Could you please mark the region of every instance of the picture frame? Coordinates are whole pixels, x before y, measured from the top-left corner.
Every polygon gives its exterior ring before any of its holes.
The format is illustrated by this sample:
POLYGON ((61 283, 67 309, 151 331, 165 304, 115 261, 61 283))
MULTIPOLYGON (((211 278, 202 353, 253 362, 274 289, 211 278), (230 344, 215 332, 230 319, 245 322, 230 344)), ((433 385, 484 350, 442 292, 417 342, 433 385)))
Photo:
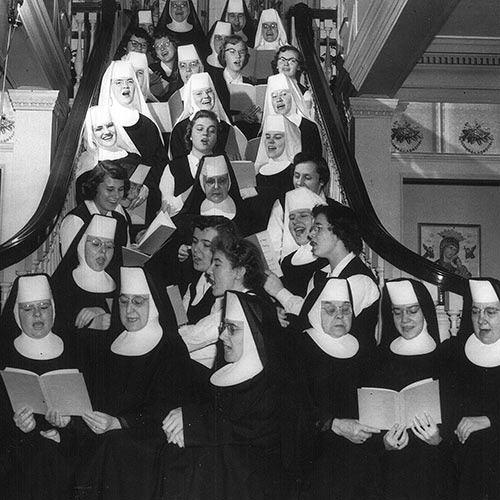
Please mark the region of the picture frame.
POLYGON ((481 270, 481 226, 473 224, 439 223, 418 223, 418 234, 419 254, 424 257, 434 262, 448 270, 464 277, 479 277, 481 270))

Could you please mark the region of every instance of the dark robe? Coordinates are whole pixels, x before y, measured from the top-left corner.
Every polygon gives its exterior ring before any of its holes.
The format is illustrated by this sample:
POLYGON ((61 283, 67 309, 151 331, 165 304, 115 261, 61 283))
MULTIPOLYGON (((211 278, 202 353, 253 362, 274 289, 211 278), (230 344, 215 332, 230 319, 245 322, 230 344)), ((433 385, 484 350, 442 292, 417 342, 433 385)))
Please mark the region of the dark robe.
MULTIPOLYGON (((61 439, 60 444, 40 436, 40 430, 48 430, 52 428, 42 415, 35 415, 36 427, 30 433, 25 433, 18 429, 13 420, 13 412, 4 383, 0 379, 0 498, 12 500, 66 500, 71 497, 76 459, 74 437, 74 417, 67 427, 58 429, 61 439)), ((7 310, 3 311, 1 326, 2 338, 0 354, 0 370, 9 367, 31 371, 40 375, 47 372, 60 369, 77 368, 69 343, 65 343, 64 352, 54 359, 36 360, 25 357, 14 348, 13 340, 21 333, 18 327, 12 328, 13 322, 5 319, 7 310)), ((9 298, 5 307, 11 311, 16 299, 9 298)), ((17 285, 15 284, 12 292, 17 296, 17 285)))
MULTIPOLYGON (((174 159, 187 156, 190 152, 185 143, 185 137, 189 120, 189 118, 185 118, 174 126, 170 138, 170 148, 171 158, 174 159)), ((224 154, 227 141, 231 126, 226 121, 220 121, 220 136, 219 134, 214 150, 214 154, 224 154)))
POLYGON ((281 268, 283 272, 282 282, 285 288, 295 295, 303 297, 307 296, 307 287, 310 280, 315 272, 325 267, 328 263, 327 259, 317 259, 307 264, 295 265, 292 263, 292 259, 296 252, 296 251, 284 257, 281 263, 281 268))
POLYGON ((310 469, 308 479, 304 485, 301 498, 305 500, 334 500, 366 500, 378 498, 377 469, 376 453, 371 438, 362 444, 355 444, 333 432, 331 426, 334 418, 345 419, 358 419, 357 389, 364 377, 370 376, 371 366, 366 348, 362 347, 351 359, 341 359, 330 356, 321 349, 307 333, 291 336, 294 352, 294 361, 297 367, 298 375, 307 384, 314 411, 317 430, 317 456, 310 469))
MULTIPOLYGON (((218 500, 255 500, 288 498, 283 472, 285 463, 282 444, 282 433, 290 428, 285 424, 291 415, 288 411, 293 392, 289 392, 287 372, 284 366, 279 367, 278 352, 270 344, 281 342, 280 331, 273 306, 250 294, 238 294, 242 296, 250 295, 250 308, 262 309, 257 319, 249 316, 246 303, 241 302, 255 339, 255 328, 265 332, 266 365, 263 371, 250 379, 229 387, 212 387, 212 393, 206 402, 183 406, 185 449, 180 450, 174 445, 166 444, 162 449, 159 464, 159 484, 155 499, 218 500)), ((260 354, 262 343, 261 338, 255 341, 260 354)), ((288 440, 295 438, 288 433, 288 440)))
POLYGON ((427 354, 408 356, 397 355, 388 350, 381 354, 376 372, 370 382, 370 386, 386 388, 398 391, 415 382, 429 378, 440 381, 441 410, 443 424, 439 425, 442 442, 436 446, 431 446, 415 436, 411 429, 407 429, 409 444, 401 450, 391 451, 385 450, 383 442, 384 432, 374 438, 379 443, 381 470, 381 497, 393 500, 456 500, 456 491, 449 443, 451 411, 448 383, 447 363, 438 346, 435 351, 427 354))
POLYGON ((301 138, 302 152, 314 152, 321 155, 322 149, 322 145, 321 138, 319 132, 318 126, 312 121, 303 117, 300 123, 299 128, 301 134, 301 138))
MULTIPOLYGON (((254 18, 253 20, 251 16, 245 1, 242 1, 243 8, 246 21, 245 25, 242 31, 247 38, 246 44, 253 49, 255 42, 256 28, 254 18)), ((224 22, 226 18, 229 1, 226 1, 220 20, 224 22)), ((208 40, 212 39, 208 35, 208 40)), ((214 25, 215 28, 215 22, 214 25)), ((208 34, 211 35, 211 33, 208 34)))
POLYGON ((189 0, 189 4, 190 12, 187 18, 187 22, 194 27, 190 31, 184 32, 178 32, 171 30, 168 26, 172 21, 170 14, 170 0, 167 0, 158 22, 157 29, 165 28, 170 36, 177 41, 178 45, 186 45, 193 44, 202 60, 205 60, 209 52, 209 47, 201 24, 194 6, 191 0, 189 0))
POLYGON ((164 80, 170 85, 164 90, 162 86, 162 93, 156 91, 155 86, 150 84, 150 88, 152 89, 152 93, 157 97, 160 102, 167 102, 172 95, 179 89, 184 85, 176 67, 169 76, 168 76, 161 65, 159 61, 153 63, 149 65, 150 70, 157 75, 153 78, 160 78, 164 80), (153 93, 153 88, 155 90, 153 93))
POLYGON ((460 444, 456 438, 454 439, 455 459, 457 464, 459 485, 457 499, 462 500, 500 500, 500 483, 499 479, 500 469, 500 400, 498 396, 500 392, 500 366, 487 368, 476 365, 469 360, 465 354, 463 345, 455 338, 450 341, 456 344, 457 360, 456 373, 456 406, 453 430, 457 427, 463 417, 474 416, 487 416, 492 424, 489 428, 472 432, 464 444, 460 444))
MULTIPOLYGON (((142 355, 133 356, 119 355, 108 350, 101 366, 101 384, 95 388, 93 409, 118 418, 122 429, 107 432, 101 435, 95 435, 87 428, 83 429, 80 444, 81 462, 77 477, 77 491, 84 499, 132 500, 151 498, 156 480, 154 466, 158 450, 166 439, 162 429, 162 421, 171 410, 192 401, 191 378, 187 349, 178 334, 173 321, 173 311, 164 300, 156 298, 155 303, 160 313, 160 322, 163 327, 163 336, 158 344, 150 351, 142 355)), ((158 292, 151 290, 151 296, 159 297, 158 292)))

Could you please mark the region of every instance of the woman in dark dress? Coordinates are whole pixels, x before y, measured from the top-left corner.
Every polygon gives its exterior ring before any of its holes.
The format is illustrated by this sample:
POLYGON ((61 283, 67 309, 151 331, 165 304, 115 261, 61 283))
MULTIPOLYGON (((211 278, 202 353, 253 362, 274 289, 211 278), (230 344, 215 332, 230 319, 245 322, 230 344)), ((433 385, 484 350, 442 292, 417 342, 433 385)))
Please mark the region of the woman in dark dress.
MULTIPOLYGON (((71 418, 51 411, 45 415, 35 415, 32 409, 25 407, 13 412, 4 384, 0 381, 0 497, 5 499, 26 500, 67 500, 71 495, 76 457, 71 418)), ((1 318, 1 332, 0 367, 3 371, 7 367, 31 371, 39 375, 58 369, 78 368, 71 353, 70 344, 52 331, 55 308, 47 275, 19 276, 14 284, 1 318)))
POLYGON ((209 52, 204 32, 193 4, 191 0, 167 0, 163 11, 158 22, 157 28, 166 29, 167 33, 173 37, 178 41, 178 45, 184 45, 193 44, 196 48, 202 59, 206 58, 209 52))
POLYGON ((218 55, 226 37, 231 36, 232 33, 231 24, 227 22, 220 21, 216 21, 210 30, 207 36, 211 51, 207 58, 207 64, 208 66, 207 71, 211 72, 212 69, 223 68, 218 58, 218 55))
MULTIPOLYGON (((195 215, 221 215, 233 221, 244 236, 252 234, 254 225, 254 219, 253 214, 243 208, 243 204, 235 175, 230 162, 225 155, 208 155, 201 158, 193 187, 181 211, 172 219, 177 227, 189 231, 190 223, 195 215)), ((185 235, 184 242, 189 241, 189 235, 185 235)))
POLYGON ((458 469, 459 488, 457 497, 461 500, 500 499, 500 483, 498 479, 500 471, 500 400, 498 396, 500 389, 500 281, 490 278, 469 280, 471 295, 464 302, 463 315, 457 341, 458 347, 457 351, 456 382, 457 386, 455 427, 456 443, 456 461, 458 469))
POLYGON ((174 316, 164 294, 158 292, 151 278, 140 268, 121 268, 121 285, 119 303, 119 318, 114 326, 117 335, 105 355, 101 367, 101 382, 92 395, 94 411, 83 415, 87 428, 81 441, 81 464, 77 479, 78 489, 83 498, 132 500, 151 498, 154 482, 154 463, 158 448, 164 441, 161 425, 162 417, 172 409, 191 401, 191 392, 188 353, 176 331, 174 316))
POLYGON ((405 424, 396 424, 381 436, 379 447, 381 451, 381 498, 418 500, 456 498, 456 491, 453 479, 449 440, 451 436, 451 413, 449 385, 450 368, 441 344, 434 303, 424 284, 414 280, 402 279, 387 282, 382 299, 382 317, 383 325, 377 369, 369 385, 399 391, 409 385, 427 379, 439 380, 440 386, 442 424, 438 424, 425 410, 413 417, 411 426, 405 428, 405 424))
POLYGON ((127 61, 112 61, 102 77, 98 104, 109 106, 114 123, 123 128, 137 149, 145 164, 151 167, 150 175, 154 181, 158 183, 167 160, 167 152, 164 146, 160 130, 151 113, 142 94, 134 69, 131 63, 127 61))
MULTIPOLYGON (((105 160, 99 162, 90 172, 81 188, 84 201, 67 214, 61 223, 60 234, 61 251, 63 258, 83 227, 88 225, 95 214, 116 218, 117 226, 115 237, 115 245, 119 248, 128 244, 129 238, 129 221, 128 216, 119 203, 127 196, 130 184, 126 170, 114 161, 105 160)), ((117 263, 116 270, 121 265, 117 263)), ((115 255, 116 262, 119 255, 115 255)))
MULTIPOLYGON (((281 266, 283 273, 282 284, 295 295, 305 297, 307 293, 307 286, 314 273, 328 265, 327 259, 317 258, 312 254, 312 249, 309 238, 309 232, 313 224, 312 209, 317 205, 325 204, 324 200, 306 187, 300 187, 285 194, 285 220, 288 220, 288 224, 285 228, 282 245, 290 248, 292 243, 297 249, 285 256, 281 262, 281 266)), ((279 255, 283 254, 280 250, 279 255)))
POLYGON ((95 383, 96 369, 104 352, 109 345, 112 306, 117 294, 116 282, 118 270, 113 262, 114 252, 121 253, 121 247, 115 248, 114 239, 117 224, 114 218, 94 214, 88 226, 84 226, 54 273, 52 280, 54 297, 58 312, 56 322, 57 330, 75 345, 77 360, 90 386, 95 383))
POLYGON ((261 139, 255 163, 258 198, 251 198, 250 202, 260 208, 258 220, 265 226, 269 218, 275 200, 283 198, 285 193, 294 188, 292 177, 294 156, 300 151, 300 132, 297 126, 283 116, 271 114, 264 120, 261 139))
POLYGON ((317 457, 312 464, 301 498, 308 499, 336 499, 363 500, 377 498, 377 476, 376 457, 372 443, 374 434, 379 433, 378 429, 358 423, 357 389, 364 377, 369 377, 371 366, 370 344, 366 339, 367 335, 362 332, 351 332, 353 313, 351 292, 347 280, 331 278, 308 296, 301 312, 303 319, 308 319, 310 326, 303 334, 293 336, 292 361, 308 387, 317 430, 317 457))
POLYGON ((156 498, 163 499, 253 500, 287 498, 283 485, 281 435, 286 416, 283 404, 287 393, 287 371, 281 359, 282 349, 280 332, 276 320, 258 297, 250 293, 227 291, 225 297, 225 306, 220 337, 220 352, 222 365, 210 378, 212 393, 205 404, 187 405, 171 411, 163 421, 163 428, 169 443, 163 447, 160 463, 160 483, 156 498), (181 460, 174 461, 176 445, 184 450, 181 460))

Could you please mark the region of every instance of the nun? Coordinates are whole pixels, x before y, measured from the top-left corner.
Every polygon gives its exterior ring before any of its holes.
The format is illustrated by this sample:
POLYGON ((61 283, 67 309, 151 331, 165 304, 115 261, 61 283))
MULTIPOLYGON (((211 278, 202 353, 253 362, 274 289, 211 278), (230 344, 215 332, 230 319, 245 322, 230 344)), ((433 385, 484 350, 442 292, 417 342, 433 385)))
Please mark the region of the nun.
POLYGON ((110 106, 111 113, 114 123, 119 124, 126 132, 138 150, 145 164, 152 167, 151 174, 158 182, 167 160, 167 154, 160 131, 150 112, 142 93, 132 64, 128 61, 112 61, 103 75, 99 96, 99 104, 110 106))
POLYGON ((203 29, 194 6, 191 0, 167 0, 157 26, 159 28, 165 28, 168 34, 175 38, 178 42, 178 46, 192 44, 196 47, 198 53, 205 59, 208 53, 208 49, 203 29))
POLYGON ((209 74, 204 72, 194 75, 190 78, 185 86, 184 97, 184 108, 172 131, 170 141, 170 155, 172 159, 189 155, 189 150, 186 146, 184 139, 189 121, 193 118, 197 111, 204 110, 213 111, 216 115, 220 123, 220 134, 214 152, 222 154, 225 149, 231 127, 231 122, 219 98, 212 80, 209 74))
MULTIPOLYGON (((0 381, 0 497, 5 499, 34 500, 65 500, 71 497, 74 468, 76 461, 71 417, 61 415, 51 409, 46 415, 35 415, 31 408, 25 406, 13 413, 3 381, 0 381)), ((53 331, 55 308, 48 277, 42 273, 18 277, 15 281, 1 317, 2 345, 0 351, 0 369, 12 368, 30 371, 40 375, 53 370, 78 368, 71 353, 70 344, 53 331)))
POLYGON ((285 220, 288 220, 288 225, 284 230, 280 256, 284 287, 294 294, 304 297, 307 293, 307 285, 314 274, 328 265, 327 259, 315 257, 312 252, 309 236, 314 220, 312 210, 315 206, 326 204, 322 198, 304 186, 285 193, 285 220))
POLYGON ((139 153, 134 144, 120 125, 114 123, 109 106, 91 106, 88 110, 86 115, 83 134, 82 138, 85 150, 79 157, 77 163, 76 176, 76 199, 78 204, 84 200, 82 186, 86 181, 90 175, 90 171, 95 168, 99 161, 108 160, 120 160, 127 157, 131 162, 138 164, 141 160, 139 153))
POLYGON ((456 427, 454 431, 456 438, 456 462, 458 466, 458 499, 500 499, 500 485, 498 479, 500 471, 500 429, 499 425, 500 403, 498 396, 500 388, 500 281, 490 278, 470 279, 470 296, 464 300, 464 311, 458 336, 458 360, 455 374, 457 385, 456 427))
POLYGON ((256 31, 254 23, 247 6, 245 0, 227 0, 221 16, 221 20, 231 24, 232 33, 239 36, 247 43, 248 47, 254 48, 256 31))
POLYGON ((268 79, 264 109, 264 121, 269 114, 278 114, 286 117, 299 128, 301 139, 301 151, 319 153, 323 150, 318 127, 310 118, 310 113, 307 104, 304 99, 296 82, 282 73, 279 74, 270 76, 268 79))
POLYGON ((223 68, 219 61, 218 55, 226 37, 230 36, 232 34, 232 30, 230 22, 216 21, 213 26, 208 35, 210 43, 210 47, 211 51, 207 58, 207 63, 210 67, 215 68, 223 68))
POLYGON ((267 316, 260 299, 252 294, 227 290, 219 343, 220 363, 210 379, 212 393, 204 403, 183 406, 170 412, 163 421, 163 429, 167 438, 161 454, 157 499, 177 498, 182 499, 228 499, 254 500, 282 497, 282 476, 281 428, 285 411, 282 405, 286 393, 287 371, 281 360, 281 339, 276 319, 267 316), (183 452, 184 461, 170 461, 177 445, 183 452))
POLYGON ((122 59, 131 63, 135 71, 136 77, 142 94, 146 102, 146 103, 157 102, 159 101, 152 93, 150 89, 150 80, 148 60, 146 54, 135 52, 130 52, 122 59))
POLYGON ((187 227, 194 216, 199 215, 219 215, 233 221, 243 235, 251 234, 254 223, 253 214, 244 210, 243 205, 236 178, 230 162, 225 155, 208 155, 201 158, 193 187, 181 210, 173 220, 177 227, 187 227))
POLYGON ((366 332, 355 332, 351 330, 353 315, 352 294, 347 280, 329 277, 324 284, 306 299, 301 315, 310 325, 302 335, 295 335, 290 338, 293 346, 292 363, 308 387, 317 431, 317 455, 302 493, 304 499, 357 499, 361 500, 377 498, 377 472, 375 456, 371 442, 380 429, 358 423, 357 389, 361 384, 364 376, 369 378, 371 369, 370 350, 366 332))
POLYGON ((113 329, 115 336, 106 353, 99 384, 92 395, 94 411, 85 413, 83 417, 87 431, 81 446, 81 464, 77 478, 77 487, 84 498, 101 499, 126 499, 151 498, 155 481, 154 468, 155 458, 164 439, 161 427, 163 417, 172 409, 191 402, 191 391, 188 353, 176 330, 173 312, 164 293, 160 294, 153 281, 141 268, 122 268, 120 272, 120 293, 118 301, 118 314, 113 317, 113 329))
POLYGON ((370 386, 400 391, 411 384, 428 379, 439 380, 441 416, 443 424, 439 423, 424 409, 413 417, 410 427, 403 423, 397 424, 380 436, 379 445, 381 452, 381 498, 417 500, 426 499, 456 499, 449 442, 452 436, 451 427, 451 410, 449 398, 449 365, 445 348, 441 346, 435 307, 430 294, 424 284, 412 279, 399 279, 387 282, 382 295, 382 333, 377 364, 370 386))
POLYGON ((286 32, 281 19, 278 13, 275 9, 264 9, 262 12, 258 22, 255 38, 255 44, 254 46, 256 50, 266 50, 275 52, 277 50, 288 43, 286 32))
POLYGON ((90 384, 95 382, 95 371, 110 341, 110 328, 112 307, 117 295, 116 277, 121 260, 120 246, 115 249, 115 237, 118 223, 115 218, 99 215, 94 215, 88 225, 83 227, 54 273, 52 280, 55 301, 58 311, 56 326, 58 330, 75 344, 77 360, 90 384))

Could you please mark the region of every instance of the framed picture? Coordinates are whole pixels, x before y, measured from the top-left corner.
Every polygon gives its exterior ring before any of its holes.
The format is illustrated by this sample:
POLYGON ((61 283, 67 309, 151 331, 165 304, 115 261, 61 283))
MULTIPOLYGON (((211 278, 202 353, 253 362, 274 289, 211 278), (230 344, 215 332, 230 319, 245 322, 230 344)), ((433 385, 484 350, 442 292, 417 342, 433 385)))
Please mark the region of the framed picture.
POLYGON ((440 265, 449 271, 464 277, 480 277, 480 271, 481 241, 480 234, 480 225, 460 224, 450 224, 418 223, 419 239, 419 253, 424 257, 440 265))

